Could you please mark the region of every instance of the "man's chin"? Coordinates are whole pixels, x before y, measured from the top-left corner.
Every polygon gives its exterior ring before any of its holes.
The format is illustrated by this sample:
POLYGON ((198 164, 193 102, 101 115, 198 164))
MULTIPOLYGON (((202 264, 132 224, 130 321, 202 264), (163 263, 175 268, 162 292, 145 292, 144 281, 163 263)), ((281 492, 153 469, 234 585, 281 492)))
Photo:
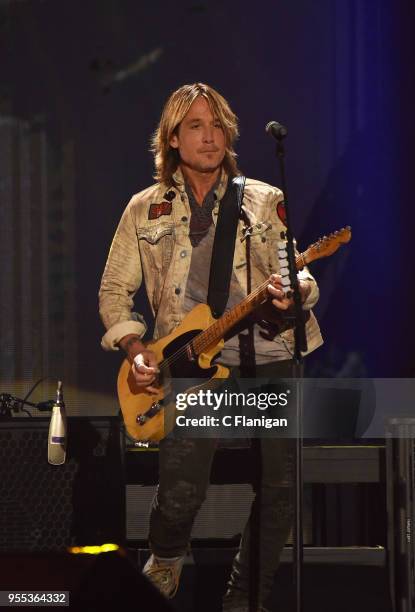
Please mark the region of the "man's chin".
POLYGON ((201 167, 199 170, 199 172, 209 174, 216 172, 220 167, 220 165, 215 165, 217 166, 205 167, 201 167))
POLYGON ((221 163, 219 163, 214 164, 185 164, 188 168, 196 172, 198 172, 204 174, 211 174, 215 172, 221 167, 221 163))

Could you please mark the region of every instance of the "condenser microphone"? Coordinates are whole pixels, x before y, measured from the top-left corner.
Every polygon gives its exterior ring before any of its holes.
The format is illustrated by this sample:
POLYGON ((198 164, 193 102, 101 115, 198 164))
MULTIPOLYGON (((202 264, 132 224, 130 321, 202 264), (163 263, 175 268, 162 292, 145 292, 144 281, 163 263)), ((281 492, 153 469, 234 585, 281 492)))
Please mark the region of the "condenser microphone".
POLYGON ((59 380, 57 389, 56 400, 53 405, 48 438, 48 462, 52 465, 62 465, 65 461, 66 457, 67 437, 67 425, 65 407, 63 397, 62 382, 59 380))
POLYGON ((275 121, 271 121, 266 125, 265 129, 266 133, 270 135, 277 140, 281 140, 285 138, 287 136, 288 132, 286 128, 282 125, 279 123, 275 121))

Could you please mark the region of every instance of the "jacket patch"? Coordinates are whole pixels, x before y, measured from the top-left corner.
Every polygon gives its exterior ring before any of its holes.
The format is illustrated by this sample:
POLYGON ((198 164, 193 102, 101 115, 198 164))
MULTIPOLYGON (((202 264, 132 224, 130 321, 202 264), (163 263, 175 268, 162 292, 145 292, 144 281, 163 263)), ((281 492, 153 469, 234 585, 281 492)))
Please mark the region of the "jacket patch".
POLYGON ((285 202, 283 201, 278 202, 276 209, 277 213, 277 214, 279 218, 284 225, 286 228, 287 226, 287 219, 286 215, 285 202))
POLYGON ((164 215, 170 215, 172 211, 172 203, 168 201, 163 201, 165 202, 151 204, 149 208, 148 220, 153 220, 158 218, 164 215))

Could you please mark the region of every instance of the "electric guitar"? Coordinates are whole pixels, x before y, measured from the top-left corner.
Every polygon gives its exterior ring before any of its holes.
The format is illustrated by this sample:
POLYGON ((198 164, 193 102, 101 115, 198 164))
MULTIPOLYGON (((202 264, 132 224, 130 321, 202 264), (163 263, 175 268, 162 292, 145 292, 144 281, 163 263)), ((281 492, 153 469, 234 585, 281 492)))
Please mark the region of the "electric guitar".
MULTIPOLYGON (((131 363, 127 358, 123 361, 118 376, 117 387, 119 400, 124 421, 128 435, 140 445, 145 446, 152 442, 157 442, 165 437, 174 427, 176 414, 175 397, 177 386, 173 391, 172 382, 178 379, 184 380, 195 379, 210 382, 214 379, 223 379, 229 377, 229 369, 220 364, 212 364, 213 359, 218 355, 224 345, 224 337, 229 330, 271 297, 267 289, 270 280, 266 280, 233 308, 227 311, 218 319, 214 318, 208 305, 199 304, 190 311, 179 325, 167 336, 147 344, 147 347, 155 353, 159 369, 157 380, 151 385, 159 388, 158 394, 151 394, 137 386, 131 367, 131 363)), ((333 254, 341 245, 349 242, 351 238, 351 227, 346 227, 320 239, 296 257, 296 266, 298 271, 310 262, 333 254)), ((179 390, 189 392, 202 387, 198 381, 198 386, 179 390)))

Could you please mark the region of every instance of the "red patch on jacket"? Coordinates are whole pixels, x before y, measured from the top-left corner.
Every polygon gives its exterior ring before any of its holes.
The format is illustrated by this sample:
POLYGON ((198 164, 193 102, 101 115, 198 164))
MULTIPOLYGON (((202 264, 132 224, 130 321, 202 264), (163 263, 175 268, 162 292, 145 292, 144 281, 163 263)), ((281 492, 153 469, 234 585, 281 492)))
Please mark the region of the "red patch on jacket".
POLYGON ((163 215, 170 215, 172 210, 172 203, 167 201, 162 201, 164 202, 151 204, 149 209, 148 218, 149 220, 153 220, 158 218, 163 215))
POLYGON ((287 226, 287 219, 286 214, 285 203, 284 201, 280 201, 277 205, 276 209, 278 217, 284 225, 286 228, 287 226))

